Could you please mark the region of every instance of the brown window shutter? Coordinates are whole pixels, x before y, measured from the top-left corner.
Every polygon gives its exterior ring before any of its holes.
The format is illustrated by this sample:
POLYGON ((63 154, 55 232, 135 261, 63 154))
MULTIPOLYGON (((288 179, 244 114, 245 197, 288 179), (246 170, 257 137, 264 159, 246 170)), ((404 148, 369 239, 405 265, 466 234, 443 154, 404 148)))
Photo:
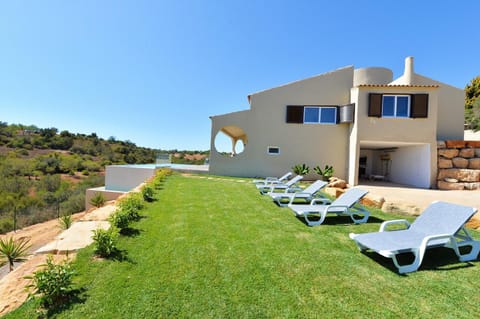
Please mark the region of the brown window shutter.
POLYGON ((374 93, 370 93, 369 96, 368 117, 381 117, 382 113, 382 94, 374 93))
POLYGON ((304 108, 303 106, 299 106, 287 105, 286 122, 289 123, 303 123, 304 112, 304 108))
POLYGON ((411 118, 427 118, 428 116, 428 94, 415 94, 411 95, 411 118))

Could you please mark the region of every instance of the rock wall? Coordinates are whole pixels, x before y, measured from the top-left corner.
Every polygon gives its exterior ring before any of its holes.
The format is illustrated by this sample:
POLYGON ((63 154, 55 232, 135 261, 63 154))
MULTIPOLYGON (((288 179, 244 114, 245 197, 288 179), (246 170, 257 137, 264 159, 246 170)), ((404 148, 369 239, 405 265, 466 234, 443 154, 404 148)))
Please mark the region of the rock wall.
POLYGON ((437 143, 438 155, 438 164, 437 187, 443 190, 476 190, 480 189, 480 141, 449 140, 451 141, 441 141, 437 143))

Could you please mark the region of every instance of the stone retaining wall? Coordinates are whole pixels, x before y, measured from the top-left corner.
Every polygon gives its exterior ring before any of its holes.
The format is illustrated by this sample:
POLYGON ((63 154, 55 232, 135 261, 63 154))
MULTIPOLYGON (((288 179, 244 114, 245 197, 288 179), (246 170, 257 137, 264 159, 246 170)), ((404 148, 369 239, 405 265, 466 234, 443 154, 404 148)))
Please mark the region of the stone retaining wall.
POLYGON ((438 155, 438 164, 437 187, 444 190, 476 190, 480 189, 480 141, 449 140, 451 141, 440 141, 437 143, 438 155))

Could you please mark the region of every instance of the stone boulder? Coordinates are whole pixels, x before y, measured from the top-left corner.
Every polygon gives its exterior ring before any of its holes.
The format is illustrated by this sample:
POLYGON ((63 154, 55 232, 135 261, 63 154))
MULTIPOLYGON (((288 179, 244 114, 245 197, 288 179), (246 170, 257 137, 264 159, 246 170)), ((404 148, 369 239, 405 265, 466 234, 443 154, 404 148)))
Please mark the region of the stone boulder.
POLYGON ((469 163, 468 168, 471 169, 480 169, 480 158, 471 158, 470 160, 469 158, 469 163))
POLYGON ((476 148, 474 149, 475 155, 475 157, 480 157, 480 148, 476 148))
POLYGON ((331 187, 325 187, 324 192, 329 195, 334 197, 337 198, 342 195, 345 191, 344 189, 331 187))
POLYGON ((467 143, 463 140, 448 140, 446 141, 445 141, 447 149, 448 148, 465 148, 466 144, 467 143))
POLYGON ((469 164, 469 160, 462 157, 456 157, 452 159, 453 166, 456 168, 461 168, 459 169, 467 168, 469 164))
POLYGON ((338 179, 334 181, 329 183, 328 186, 329 187, 344 189, 347 188, 347 184, 346 181, 339 179, 338 179))
POLYGON ((453 168, 451 169, 439 169, 438 172, 437 180, 443 180, 446 178, 452 178, 456 179, 460 181, 469 182, 479 182, 480 180, 480 170, 459 169, 453 168))
POLYGON ((437 141, 437 149, 441 149, 446 148, 446 144, 445 141, 437 141))
POLYGON ((463 183, 466 190, 476 190, 480 189, 480 182, 476 182, 472 183, 463 183))
POLYGON ((442 157, 450 159, 455 157, 458 156, 459 152, 459 150, 455 149, 439 149, 438 151, 438 155, 442 157))
POLYGON ((459 155, 460 157, 467 158, 471 158, 475 156, 475 150, 472 148, 464 148, 460 150, 459 155))
POLYGON ((464 188, 464 183, 455 183, 447 182, 442 180, 438 180, 440 181, 437 181, 437 185, 438 189, 443 190, 463 190, 464 188))
POLYGON ((363 205, 377 208, 381 209, 385 201, 384 197, 379 196, 372 194, 368 194, 364 196, 360 202, 363 205))
POLYGON ((452 160, 451 159, 443 158, 439 158, 438 161, 438 168, 452 168, 453 166, 452 160))
POLYGON ((480 148, 480 141, 467 141, 466 144, 467 147, 474 148, 480 148))

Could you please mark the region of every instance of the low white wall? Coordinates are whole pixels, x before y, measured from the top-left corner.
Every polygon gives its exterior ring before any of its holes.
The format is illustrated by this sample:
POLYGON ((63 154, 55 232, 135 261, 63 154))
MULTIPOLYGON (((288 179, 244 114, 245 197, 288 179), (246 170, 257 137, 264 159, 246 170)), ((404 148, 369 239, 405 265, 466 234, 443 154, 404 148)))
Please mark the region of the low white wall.
POLYGON ((129 191, 145 181, 151 177, 155 175, 155 168, 137 167, 122 165, 111 165, 106 167, 105 185, 105 189, 111 191, 121 191, 125 192, 129 191))

